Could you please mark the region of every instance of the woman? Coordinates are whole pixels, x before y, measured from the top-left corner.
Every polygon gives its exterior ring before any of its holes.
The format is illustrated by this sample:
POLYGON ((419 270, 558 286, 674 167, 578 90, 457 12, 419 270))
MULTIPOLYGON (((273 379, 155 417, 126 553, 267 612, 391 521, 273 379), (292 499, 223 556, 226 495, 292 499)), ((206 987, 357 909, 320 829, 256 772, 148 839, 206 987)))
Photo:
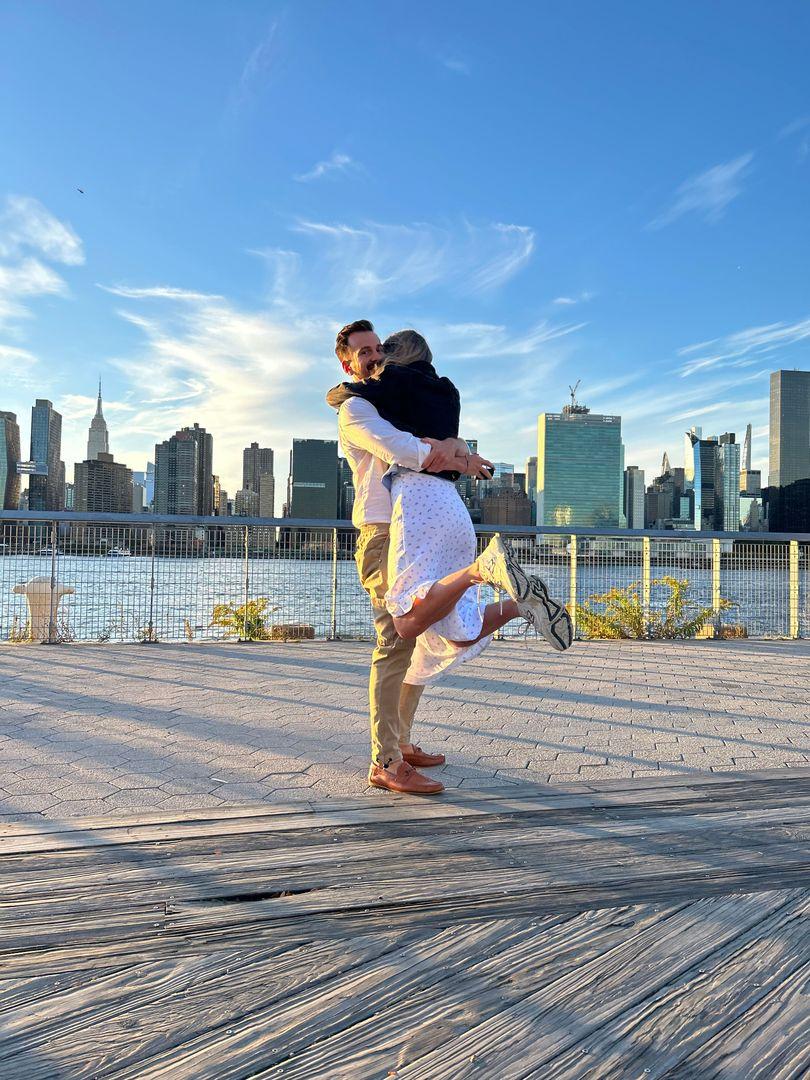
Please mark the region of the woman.
MULTIPOLYGON (((526 575, 503 540, 497 534, 480 557, 476 560, 476 537, 470 516, 453 483, 461 472, 486 478, 491 475, 478 455, 458 455, 458 471, 439 474, 417 473, 394 466, 389 474, 393 504, 386 603, 400 637, 418 639, 405 682, 418 685, 432 681, 458 663, 474 658, 487 646, 495 630, 521 615, 561 651, 572 643, 571 623, 564 606, 551 599, 541 579, 526 575), (483 606, 477 599, 477 587, 484 583, 509 594, 510 601, 483 606)), ((460 396, 450 380, 437 375, 426 340, 414 330, 404 330, 390 336, 384 344, 386 361, 370 380, 342 384, 329 393, 328 402, 336 408, 350 395, 362 396, 374 405, 384 420, 427 441, 458 437, 460 396)))

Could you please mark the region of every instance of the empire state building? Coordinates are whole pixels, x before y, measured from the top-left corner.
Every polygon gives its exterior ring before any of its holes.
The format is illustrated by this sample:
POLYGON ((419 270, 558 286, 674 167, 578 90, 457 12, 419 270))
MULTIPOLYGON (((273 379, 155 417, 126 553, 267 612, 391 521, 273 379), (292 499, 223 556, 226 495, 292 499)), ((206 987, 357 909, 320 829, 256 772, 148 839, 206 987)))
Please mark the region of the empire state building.
POLYGON ((109 453, 109 438, 107 426, 102 410, 101 381, 99 387, 96 412, 91 422, 89 430, 87 446, 87 460, 97 460, 99 453, 109 453))

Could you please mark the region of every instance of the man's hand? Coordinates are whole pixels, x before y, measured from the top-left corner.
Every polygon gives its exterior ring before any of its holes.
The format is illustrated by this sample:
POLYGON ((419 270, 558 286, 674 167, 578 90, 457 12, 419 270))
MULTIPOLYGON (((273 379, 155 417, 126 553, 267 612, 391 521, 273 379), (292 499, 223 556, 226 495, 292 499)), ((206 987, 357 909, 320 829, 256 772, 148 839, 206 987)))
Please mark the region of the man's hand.
POLYGON ((478 453, 467 454, 466 468, 459 470, 466 475, 481 479, 491 479, 493 475, 494 469, 493 463, 477 454, 478 453))
POLYGON ((489 479, 492 474, 493 464, 477 454, 471 454, 464 440, 454 438, 439 440, 424 436, 423 441, 429 443, 433 449, 421 466, 423 471, 434 472, 453 471, 478 478, 489 479))
POLYGON ((457 452, 459 440, 454 438, 440 440, 428 437, 424 437, 420 440, 427 443, 433 448, 422 464, 422 471, 437 473, 445 471, 462 471, 465 462, 463 456, 459 457, 457 452))

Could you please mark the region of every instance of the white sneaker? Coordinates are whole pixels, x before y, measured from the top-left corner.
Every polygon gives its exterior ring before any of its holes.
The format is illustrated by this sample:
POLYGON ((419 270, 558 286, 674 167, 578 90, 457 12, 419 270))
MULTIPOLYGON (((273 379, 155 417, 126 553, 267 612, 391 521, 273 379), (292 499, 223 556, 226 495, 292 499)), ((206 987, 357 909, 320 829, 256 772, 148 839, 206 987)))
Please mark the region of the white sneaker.
POLYGON ((573 624, 566 607, 550 597, 545 583, 538 575, 529 575, 529 595, 523 600, 518 602, 520 613, 557 651, 566 651, 573 643, 573 624))
POLYGON ((520 615, 533 627, 558 651, 564 651, 569 648, 573 640, 573 629, 570 617, 564 605, 552 599, 544 581, 536 575, 527 575, 515 557, 510 546, 496 533, 478 560, 479 573, 485 583, 506 593, 517 603, 520 615))
POLYGON ((529 579, 516 559, 509 545, 496 533, 477 560, 477 568, 483 582, 507 594, 518 603, 530 593, 529 579))

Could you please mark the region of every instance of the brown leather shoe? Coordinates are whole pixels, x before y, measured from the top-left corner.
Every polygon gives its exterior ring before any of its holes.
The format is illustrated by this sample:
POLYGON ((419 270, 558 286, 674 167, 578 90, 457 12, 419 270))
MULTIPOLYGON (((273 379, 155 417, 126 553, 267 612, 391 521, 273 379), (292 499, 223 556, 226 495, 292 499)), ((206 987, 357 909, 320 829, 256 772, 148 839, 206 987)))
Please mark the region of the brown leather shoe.
POLYGON ((424 751, 418 746, 414 745, 411 752, 402 751, 403 759, 410 765, 417 768, 423 768, 436 767, 445 763, 445 755, 441 754, 431 754, 424 751))
POLYGON ((418 772, 404 760, 398 763, 396 770, 387 770, 378 764, 372 763, 368 776, 369 785, 395 792, 419 795, 436 795, 445 789, 440 782, 432 780, 418 772))

